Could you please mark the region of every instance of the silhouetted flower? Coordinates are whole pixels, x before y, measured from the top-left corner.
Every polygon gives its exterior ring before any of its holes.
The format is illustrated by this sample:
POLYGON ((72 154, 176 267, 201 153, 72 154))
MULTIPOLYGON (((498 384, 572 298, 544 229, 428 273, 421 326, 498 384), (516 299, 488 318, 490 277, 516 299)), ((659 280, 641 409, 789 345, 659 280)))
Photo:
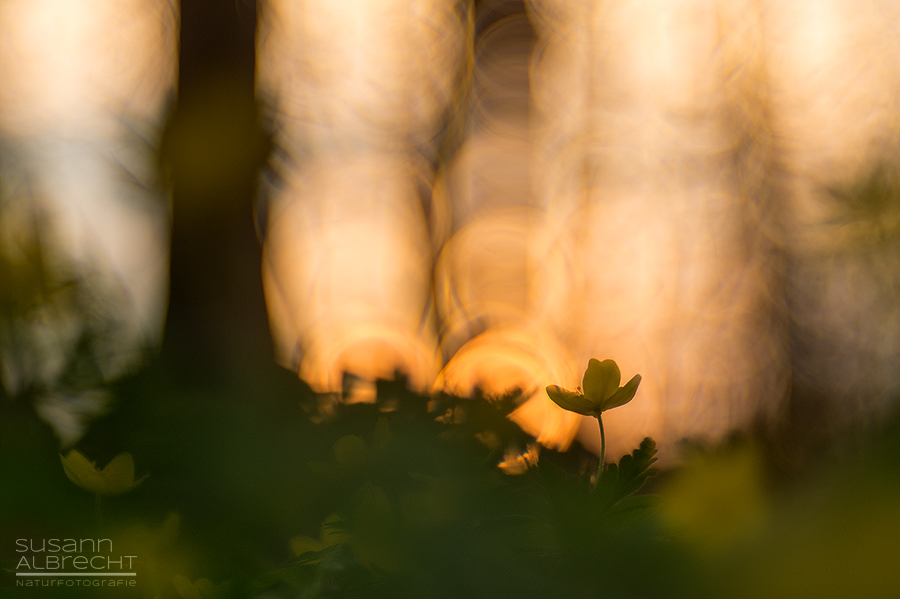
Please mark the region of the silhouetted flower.
POLYGON ((607 360, 601 361, 591 358, 583 379, 583 392, 567 390, 555 385, 551 385, 546 388, 549 397, 563 409, 585 415, 599 417, 602 412, 621 406, 632 400, 641 381, 641 375, 636 375, 623 386, 619 387, 621 376, 620 371, 614 360, 607 360))

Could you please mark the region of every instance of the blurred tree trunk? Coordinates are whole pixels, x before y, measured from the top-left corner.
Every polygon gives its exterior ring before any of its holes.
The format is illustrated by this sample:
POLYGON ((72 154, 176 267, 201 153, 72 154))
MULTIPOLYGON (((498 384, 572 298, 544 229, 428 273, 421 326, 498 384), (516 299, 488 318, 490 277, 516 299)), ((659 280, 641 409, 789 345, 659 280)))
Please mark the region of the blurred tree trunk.
POLYGON ((264 364, 272 364, 272 352, 260 276, 261 247, 255 231, 253 204, 257 186, 257 173, 268 152, 268 143, 260 127, 254 91, 256 5, 254 0, 237 0, 233 3, 216 0, 182 0, 178 102, 165 133, 162 151, 163 167, 172 180, 174 198, 171 263, 171 296, 163 348, 164 359, 183 375, 205 377, 237 372, 251 373, 264 364))

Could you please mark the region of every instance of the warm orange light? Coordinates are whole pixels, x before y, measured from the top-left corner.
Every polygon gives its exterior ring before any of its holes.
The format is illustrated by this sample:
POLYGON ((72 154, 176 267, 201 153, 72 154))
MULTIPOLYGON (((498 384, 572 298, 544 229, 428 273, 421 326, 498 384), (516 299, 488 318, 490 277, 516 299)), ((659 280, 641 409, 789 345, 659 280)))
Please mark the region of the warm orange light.
MULTIPOLYGON (((691 0, 673 3, 529 0, 522 10, 444 0, 268 0, 261 4, 258 37, 258 92, 276 129, 264 253, 264 285, 278 357, 320 392, 341 392, 346 371, 367 382, 404 370, 416 390, 501 395, 518 388, 528 401, 511 417, 546 446, 565 448, 577 437, 588 446, 598 445, 596 427, 556 408, 542 390, 550 383, 574 388, 589 357, 616 359, 627 376, 644 375, 637 400, 607 417, 611 458, 651 434, 663 446, 689 436, 719 437, 758 418, 777 420, 790 388, 805 390, 839 421, 890 409, 900 391, 900 307, 897 254, 900 175, 900 4, 874 1, 822 0, 691 0)), ((158 340, 165 302, 168 210, 153 197, 153 149, 176 74, 177 8, 168 0, 0 1, 0 135, 3 151, 0 250, 10 265, 22 261, 28 244, 40 243, 55 285, 74 278, 114 332, 98 354, 102 377, 111 379, 128 369, 137 347, 158 340)), ((27 359, 0 352, 5 382, 12 391, 37 382, 51 389, 80 334, 84 314, 53 299, 16 324, 32 342, 27 359)), ((371 401, 373 385, 357 384, 349 401, 371 401)), ((64 399, 48 396, 43 409, 55 411, 64 399)), ((85 403, 103 404, 88 392, 85 403)))
POLYGON ((435 242, 428 223, 442 216, 427 207, 433 175, 431 163, 439 149, 435 140, 459 90, 466 52, 467 24, 455 4, 430 0, 310 2, 275 0, 265 3, 259 40, 259 94, 269 101, 278 129, 277 140, 289 158, 280 167, 286 186, 272 194, 263 275, 280 362, 293 366, 318 392, 340 391, 344 369, 366 379, 391 376, 396 368, 405 370, 414 389, 428 390, 440 367, 430 287, 435 242))
MULTIPOLYGON (((742 2, 618 3, 532 0, 526 13, 494 19, 487 27, 479 19, 471 55, 466 49, 469 15, 455 13, 448 1, 320 4, 283 0, 269 3, 260 59, 261 92, 273 99, 283 143, 296 162, 283 167, 287 184, 275 203, 267 245, 267 297, 282 356, 319 390, 339 390, 342 368, 371 378, 404 367, 418 386, 467 395, 477 387, 491 396, 519 389, 530 399, 513 418, 546 445, 565 448, 577 434, 588 447, 598 444, 596 428, 558 410, 541 391, 549 382, 574 387, 589 357, 615 358, 627 376, 644 375, 638 399, 607 417, 611 457, 651 434, 665 445, 689 436, 715 437, 781 413, 793 374, 812 375, 822 385, 852 392, 882 405, 898 381, 885 365, 899 356, 898 334, 844 321, 847 309, 860 321, 870 309, 885 322, 897 322, 898 298, 876 290, 877 276, 831 237, 829 188, 864 179, 872 165, 886 161, 897 170, 900 50, 879 4, 742 2), (467 112, 464 143, 452 154, 439 154, 430 137, 462 110, 467 112), (877 382, 852 365, 865 344, 877 355, 877 382), (822 341, 811 353, 798 352, 790 337, 822 341), (431 200, 416 188, 416 181, 435 182, 431 200), (421 165, 447 157, 436 177, 421 165), (840 254, 849 273, 828 265, 840 254), (458 87, 467 71, 474 73, 470 87, 458 87)), ((882 253, 879 264, 898 264, 882 253)))

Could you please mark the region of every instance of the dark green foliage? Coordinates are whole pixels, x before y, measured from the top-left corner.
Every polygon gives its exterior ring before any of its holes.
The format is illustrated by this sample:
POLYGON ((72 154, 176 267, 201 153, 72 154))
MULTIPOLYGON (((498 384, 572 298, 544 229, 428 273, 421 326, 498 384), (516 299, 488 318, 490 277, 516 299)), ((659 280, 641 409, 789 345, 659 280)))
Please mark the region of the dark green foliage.
POLYGON ((618 465, 611 463, 600 475, 595 486, 592 501, 595 509, 601 513, 608 513, 617 507, 619 513, 642 509, 653 504, 653 500, 645 497, 641 499, 629 496, 638 491, 650 476, 657 473, 649 468, 656 460, 656 442, 648 437, 641 442, 640 447, 634 450, 630 455, 626 455, 621 458, 618 465))
MULTIPOLYGON (((505 417, 518 405, 516 395, 492 401, 444 396, 427 400, 383 382, 376 405, 336 405, 332 417, 319 426, 347 431, 347 423, 354 422, 353 432, 335 438, 329 459, 310 463, 310 470, 319 477, 315 485, 329 500, 322 509, 321 541, 311 535, 295 539, 296 557, 255 580, 252 590, 266 589, 266 596, 546 596, 566 590, 564 594, 596 594, 598 573, 615 576, 597 557, 627 528, 652 514, 655 500, 631 496, 653 472, 647 469, 655 460, 655 444, 649 439, 605 475, 610 479, 601 487, 616 498, 607 503, 596 503, 589 479, 597 460, 579 448, 565 454, 543 449, 537 466, 520 476, 503 475, 497 466, 509 446, 521 450, 535 441, 505 417)), ((653 533, 633 528, 638 538, 653 533)))
MULTIPOLYGON (((138 597, 180 597, 178 589, 213 589, 218 598, 369 597, 499 597, 816 596, 820 589, 865 590, 864 596, 891 596, 890 564, 897 562, 892 540, 898 496, 897 435, 894 431, 864 459, 830 475, 775 508, 759 506, 771 524, 708 555, 665 523, 668 485, 680 472, 669 472, 653 481, 661 496, 641 494, 652 474, 657 451, 651 439, 604 471, 592 486, 598 458, 575 445, 564 454, 542 448, 537 465, 515 477, 496 468, 510 446, 523 451, 534 441, 505 418, 520 399, 514 395, 492 403, 483 398, 423 397, 408 391, 402 380, 379 382, 376 404, 333 405, 333 415, 315 426, 301 407, 320 403, 292 374, 274 369, 252 383, 223 379, 219 387, 191 388, 173 381, 159 365, 118 385, 119 409, 96 423, 78 449, 103 464, 121 451, 133 452, 139 474, 151 474, 136 490, 105 502, 106 534, 123 550, 135 522, 154 539, 155 555, 145 543, 135 550, 142 564, 138 597), (171 510, 180 514, 180 527, 161 525, 171 510)), ((96 537, 92 498, 65 478, 52 436, 23 402, 6 402, 0 422, 2 505, 2 596, 19 596, 9 575, 15 568, 14 538, 96 537)), ((723 484, 701 460, 697 480, 723 484)), ((124 598, 88 590, 81 596, 124 598)))

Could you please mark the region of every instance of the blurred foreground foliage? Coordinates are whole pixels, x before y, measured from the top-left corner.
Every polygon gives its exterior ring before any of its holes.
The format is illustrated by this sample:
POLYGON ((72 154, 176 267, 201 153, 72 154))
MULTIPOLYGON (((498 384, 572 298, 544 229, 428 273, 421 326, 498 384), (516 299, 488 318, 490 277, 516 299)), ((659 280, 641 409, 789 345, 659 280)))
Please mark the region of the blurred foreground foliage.
POLYGON ((2 520, 0 593, 5 597, 385 597, 639 597, 732 596, 736 597, 897 596, 900 591, 900 419, 891 419, 841 460, 825 459, 788 474, 777 470, 759 443, 737 437, 718 447, 688 447, 684 466, 648 479, 656 447, 650 439, 596 478, 597 458, 576 446, 564 454, 541 448, 506 417, 518 400, 416 396, 399 380, 378 382, 376 404, 327 405, 333 416, 313 425, 310 417, 335 398, 317 397, 291 374, 274 367, 251 381, 224 377, 198 384, 176 379, 162 360, 115 386, 118 408, 94 424, 77 449, 102 467, 123 451, 132 453, 138 474, 151 476, 132 492, 107 498, 102 525, 95 518, 92 496, 69 481, 60 465, 57 441, 25 401, 2 401, 0 475, 2 520), (32 589, 15 587, 15 539, 112 538, 114 554, 136 555, 136 589, 32 589))

